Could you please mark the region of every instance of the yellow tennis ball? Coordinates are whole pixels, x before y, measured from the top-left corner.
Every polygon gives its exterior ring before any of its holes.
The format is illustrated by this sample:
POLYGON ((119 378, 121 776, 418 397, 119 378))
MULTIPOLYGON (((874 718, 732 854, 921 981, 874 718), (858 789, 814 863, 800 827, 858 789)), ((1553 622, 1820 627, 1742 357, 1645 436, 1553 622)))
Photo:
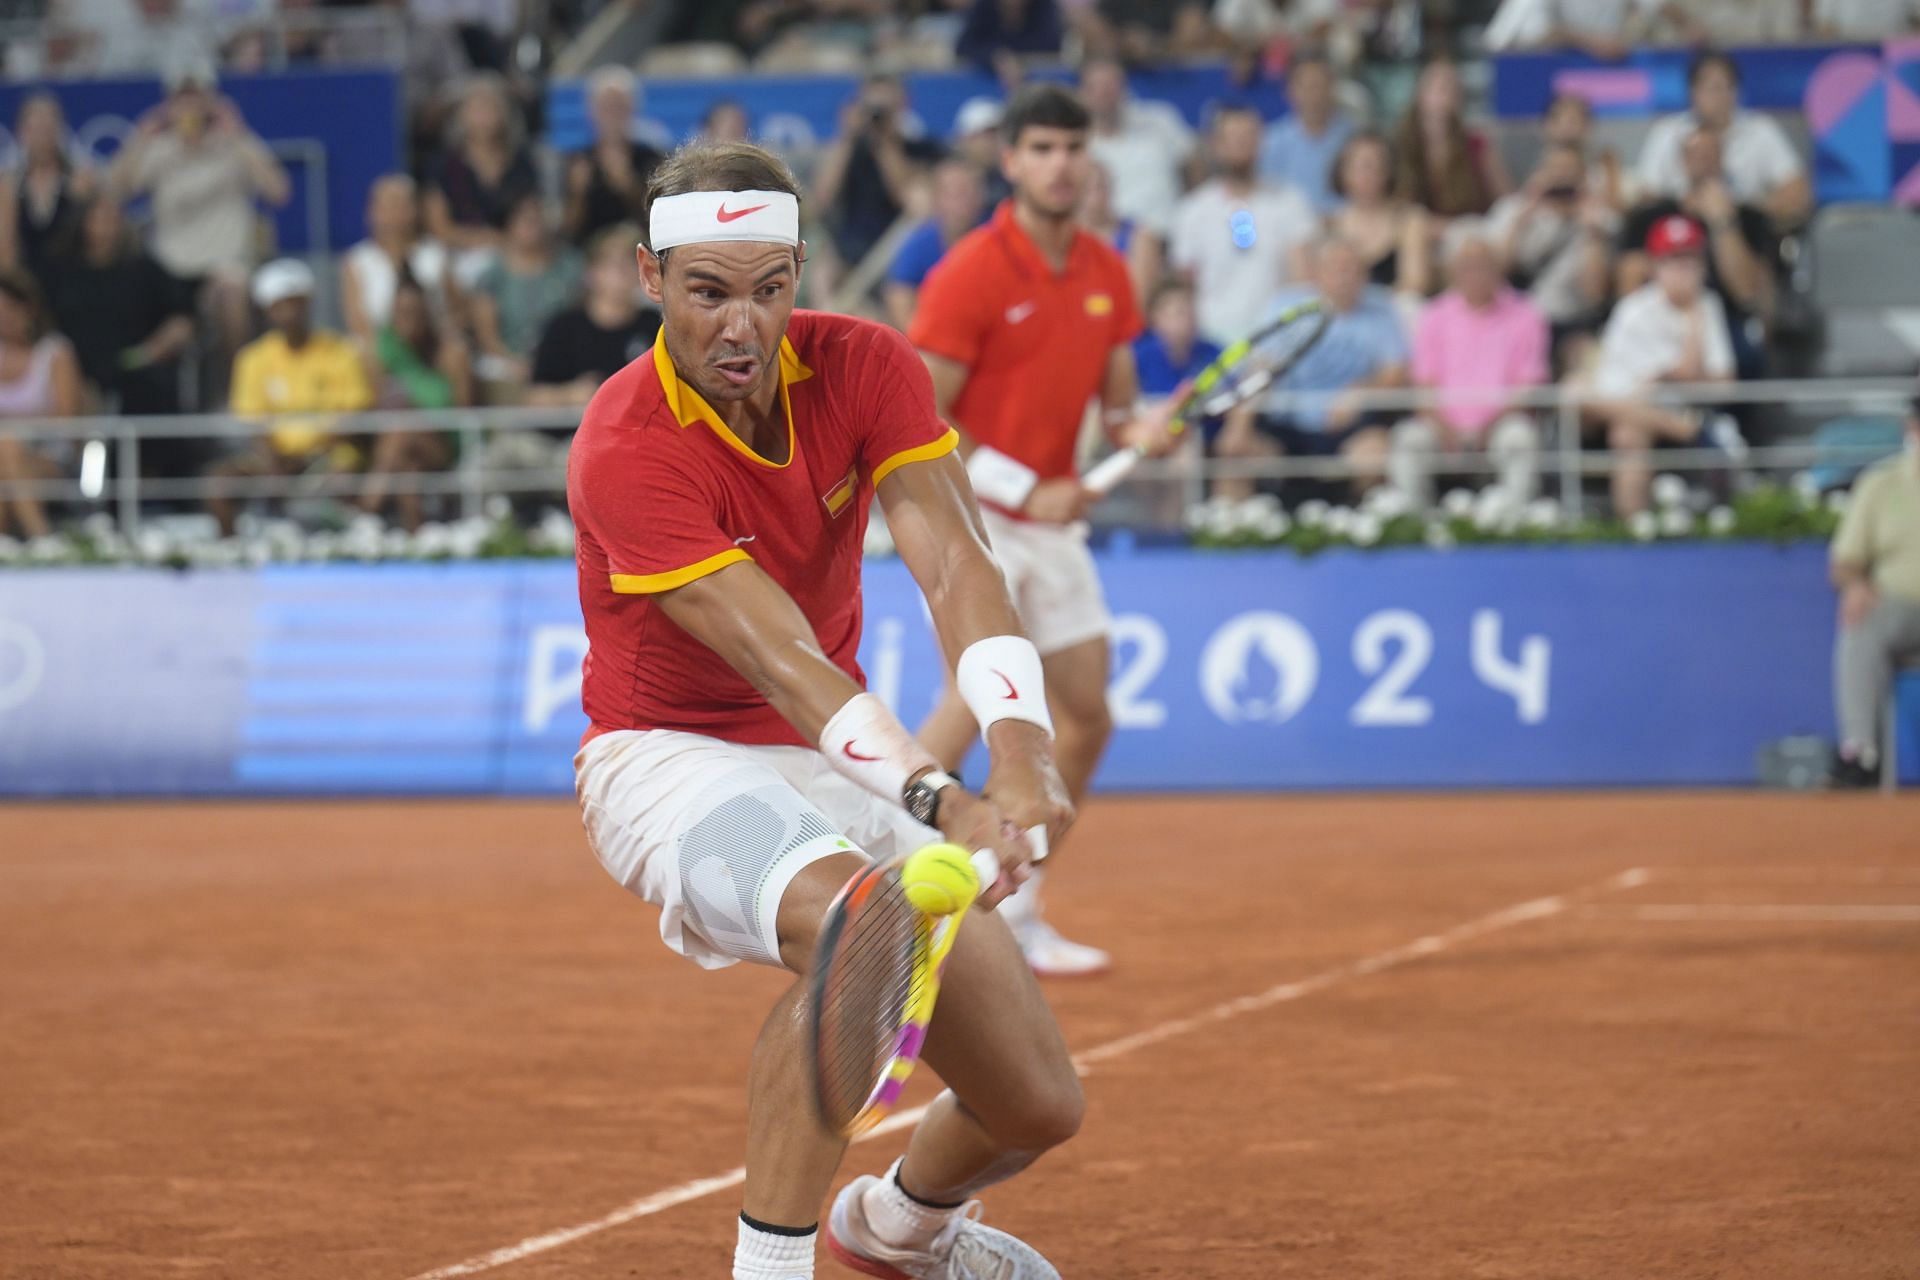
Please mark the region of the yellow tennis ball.
POLYGON ((916 909, 932 915, 950 915, 970 905, 981 889, 979 877, 966 850, 952 843, 937 843, 925 847, 910 855, 902 867, 901 876, 905 896, 916 909))

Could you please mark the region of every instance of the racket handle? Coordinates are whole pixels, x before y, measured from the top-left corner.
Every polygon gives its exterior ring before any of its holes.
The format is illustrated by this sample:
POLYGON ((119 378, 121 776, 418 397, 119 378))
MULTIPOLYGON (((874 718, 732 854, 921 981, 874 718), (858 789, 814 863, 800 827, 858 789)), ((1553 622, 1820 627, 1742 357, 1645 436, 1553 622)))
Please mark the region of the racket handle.
POLYGON ((991 849, 982 849, 974 852, 971 858, 972 863, 979 877, 982 890, 991 888, 1000 878, 1001 870, 999 860, 991 849))
POLYGON ((1082 484, 1088 490, 1103 495, 1107 494, 1123 480, 1134 468, 1142 457, 1141 451, 1133 447, 1128 447, 1113 454, 1090 469, 1082 478, 1082 484))
POLYGON ((1043 824, 1029 828, 1026 832, 1033 855, 1033 863, 1036 867, 1049 857, 1049 839, 1047 829, 1043 824))

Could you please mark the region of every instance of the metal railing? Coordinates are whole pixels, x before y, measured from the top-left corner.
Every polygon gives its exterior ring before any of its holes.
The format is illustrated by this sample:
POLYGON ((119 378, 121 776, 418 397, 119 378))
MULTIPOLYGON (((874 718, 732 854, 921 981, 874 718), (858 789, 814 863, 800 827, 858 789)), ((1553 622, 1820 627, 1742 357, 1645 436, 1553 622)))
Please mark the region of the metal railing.
MULTIPOLYGON (((180 18, 176 22, 226 48, 228 70, 277 71, 294 64, 300 42, 312 39, 311 54, 322 65, 406 66, 410 35, 404 13, 384 6, 368 6, 359 8, 283 10, 233 18, 180 18), (236 62, 241 37, 256 38, 262 43, 236 62)), ((102 36, 96 29, 51 15, 46 19, 24 18, 0 20, 0 44, 13 51, 13 62, 22 75, 53 78, 85 78, 120 72, 119 68, 98 68, 93 53, 102 36)))
MULTIPOLYGON (((138 530, 146 503, 234 499, 353 498, 367 493, 371 477, 363 471, 273 475, 142 477, 142 445, 159 440, 202 439, 236 446, 272 431, 276 420, 200 415, 164 417, 109 416, 61 419, 0 419, 0 437, 18 437, 80 459, 70 475, 41 481, 0 483, 0 497, 30 497, 111 510, 124 532, 138 530)), ((480 514, 491 495, 562 495, 566 483, 563 455, 541 465, 523 466, 490 442, 519 435, 571 431, 580 421, 577 408, 477 408, 440 411, 396 411, 334 416, 292 415, 279 422, 310 425, 321 419, 335 438, 427 431, 449 432, 458 440, 457 461, 446 471, 389 474, 381 478, 387 492, 454 498, 461 516, 480 514)), ((1891 378, 1668 385, 1661 390, 1665 402, 1718 407, 1753 405, 1831 406, 1835 414, 1903 414, 1915 391, 1912 380, 1891 378)), ((1578 508, 1585 479, 1612 473, 1625 455, 1584 447, 1581 414, 1594 398, 1568 386, 1494 393, 1510 407, 1534 411, 1544 425, 1541 476, 1554 482, 1564 506, 1578 508)), ((1126 482, 1134 490, 1170 485, 1187 503, 1202 497, 1212 479, 1347 479, 1363 471, 1342 457, 1199 458, 1189 455, 1144 462, 1126 482)), ((1742 465, 1754 473, 1783 473, 1822 463, 1866 463, 1885 451, 1818 444, 1806 439, 1752 449, 1742 465)), ((1657 470, 1684 474, 1727 470, 1729 455, 1716 448, 1669 448, 1657 453, 1657 470)), ((1431 390, 1371 391, 1360 399, 1365 408, 1407 414, 1431 407, 1441 398, 1431 390)), ((1445 457, 1447 473, 1492 474, 1493 466, 1483 454, 1445 457)), ((1276 395, 1270 405, 1279 410, 1293 398, 1276 395)))

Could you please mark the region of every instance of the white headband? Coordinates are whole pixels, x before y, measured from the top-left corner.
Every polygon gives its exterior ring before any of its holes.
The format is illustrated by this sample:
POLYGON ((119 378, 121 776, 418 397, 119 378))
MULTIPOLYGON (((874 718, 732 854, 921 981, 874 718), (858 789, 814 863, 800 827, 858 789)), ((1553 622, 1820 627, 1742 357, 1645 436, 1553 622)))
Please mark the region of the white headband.
POLYGON ((677 246, 693 243, 741 241, 795 245, 800 244, 798 202, 792 194, 776 191, 750 190, 725 192, 703 191, 662 197, 654 201, 649 216, 650 247, 657 254, 677 246))

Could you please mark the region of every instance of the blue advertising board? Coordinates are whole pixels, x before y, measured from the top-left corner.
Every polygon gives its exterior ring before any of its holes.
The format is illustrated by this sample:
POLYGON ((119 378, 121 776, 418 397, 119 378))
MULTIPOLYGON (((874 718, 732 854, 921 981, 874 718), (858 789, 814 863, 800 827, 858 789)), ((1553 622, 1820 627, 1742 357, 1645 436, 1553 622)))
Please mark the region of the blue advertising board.
MULTIPOLYGON (((277 245, 289 252, 345 248, 363 237, 367 192, 378 177, 402 168, 402 103, 397 75, 380 69, 292 70, 266 75, 223 76, 218 91, 233 101, 250 127, 269 143, 317 144, 324 159, 324 172, 299 162, 286 165, 293 192, 287 206, 274 212, 277 245), (316 180, 324 182, 327 245, 315 244, 320 229, 311 225, 308 196, 316 180)), ((103 163, 110 159, 144 113, 163 98, 163 88, 155 78, 0 83, 0 123, 10 130, 22 99, 33 92, 49 92, 61 102, 75 149, 103 163)), ((11 152, 11 133, 5 134, 5 149, 11 152)))
MULTIPOLYGON (((1708 545, 1333 553, 1302 561, 1289 552, 1136 551, 1101 558, 1117 624, 1110 703, 1118 726, 1100 785, 1120 791, 1748 784, 1757 746, 1778 736, 1828 733, 1831 606, 1821 548, 1708 545)), ((581 734, 580 667, 586 648, 570 563, 286 567, 186 574, 137 570, 21 571, 0 580, 0 794, 569 793, 572 752, 581 734)), ((898 562, 867 566, 867 632, 861 655, 872 687, 913 724, 930 708, 938 687, 936 650, 917 589, 898 562)))

